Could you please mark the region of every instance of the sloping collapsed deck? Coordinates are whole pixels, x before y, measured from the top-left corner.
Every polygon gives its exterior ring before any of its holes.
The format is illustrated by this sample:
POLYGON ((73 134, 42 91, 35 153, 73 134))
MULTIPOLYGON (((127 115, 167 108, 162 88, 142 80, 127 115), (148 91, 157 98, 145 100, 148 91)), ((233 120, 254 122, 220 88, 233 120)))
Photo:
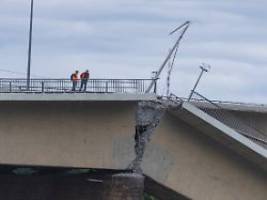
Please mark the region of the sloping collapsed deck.
POLYGON ((237 195, 241 199, 254 199, 261 200, 265 198, 267 194, 265 187, 267 183, 266 175, 267 169, 267 150, 262 146, 250 139, 246 137, 197 107, 193 103, 180 101, 175 107, 169 108, 151 138, 151 140, 147 145, 145 154, 143 159, 142 166, 144 173, 166 187, 186 196, 191 199, 197 199, 201 200, 212 199, 224 199, 235 200, 237 195))
POLYGON ((181 109, 171 112, 176 116, 187 123, 193 126, 204 134, 220 142, 229 148, 233 150, 245 158, 253 162, 267 171, 267 149, 260 145, 254 142, 223 123, 210 115, 206 113, 192 104, 187 102, 181 104, 181 109))

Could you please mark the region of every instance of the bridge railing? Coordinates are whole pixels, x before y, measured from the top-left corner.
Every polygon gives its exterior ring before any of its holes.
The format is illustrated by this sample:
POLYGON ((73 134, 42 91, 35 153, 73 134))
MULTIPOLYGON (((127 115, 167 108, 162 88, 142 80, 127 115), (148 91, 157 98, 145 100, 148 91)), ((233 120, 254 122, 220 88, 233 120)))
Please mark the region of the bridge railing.
POLYGON ((267 137, 262 133, 254 127, 251 126, 246 122, 234 113, 229 111, 226 109, 216 101, 214 101, 210 100, 199 93, 197 92, 193 92, 193 98, 189 101, 191 102, 196 106, 208 114, 212 116, 226 125, 235 130, 241 134, 253 140, 254 141, 258 142, 267 147, 267 137))
MULTIPOLYGON (((29 83, 29 87, 27 87, 27 79, 9 79, 5 78, 0 80, 0 93, 62 93, 75 92, 79 92, 81 81, 79 80, 76 87, 76 91, 72 91, 72 81, 68 79, 31 79, 29 83)), ((147 87, 151 83, 152 79, 89 79, 87 83, 87 87, 86 91, 81 92, 96 93, 145 93, 147 87)))

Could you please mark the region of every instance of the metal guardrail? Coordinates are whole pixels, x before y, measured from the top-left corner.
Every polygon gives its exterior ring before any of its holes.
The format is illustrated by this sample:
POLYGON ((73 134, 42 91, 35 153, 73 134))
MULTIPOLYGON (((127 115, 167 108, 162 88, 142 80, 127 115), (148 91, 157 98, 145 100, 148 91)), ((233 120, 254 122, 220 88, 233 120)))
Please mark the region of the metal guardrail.
POLYGON ((100 93, 145 93, 148 86, 151 83, 152 79, 89 79, 87 83, 87 88, 84 92, 83 90, 79 91, 81 83, 81 81, 79 80, 75 91, 72 91, 72 81, 68 79, 31 79, 29 88, 27 88, 27 79, 9 79, 5 78, 0 80, 0 93, 71 93, 75 92, 100 93))
POLYGON ((219 104, 214 101, 212 101, 197 92, 193 92, 193 98, 189 101, 192 102, 199 108, 208 114, 212 116, 226 125, 230 127, 248 138, 252 139, 252 140, 260 143, 267 147, 267 137, 262 133, 254 127, 253 127, 249 125, 243 120, 239 117, 237 116, 233 113, 220 106, 219 104))

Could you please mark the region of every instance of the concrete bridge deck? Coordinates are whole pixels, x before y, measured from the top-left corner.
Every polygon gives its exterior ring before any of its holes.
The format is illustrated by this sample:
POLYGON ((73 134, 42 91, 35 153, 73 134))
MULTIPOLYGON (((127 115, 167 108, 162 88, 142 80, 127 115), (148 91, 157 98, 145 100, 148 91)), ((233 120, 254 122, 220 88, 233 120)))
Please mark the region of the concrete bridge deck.
MULTIPOLYGON (((158 105, 155 95, 147 94, 132 95, 126 94, 73 94, 0 94, 0 165, 10 165, 83 168, 126 170, 136 158, 137 152, 136 127, 141 125, 143 129, 147 122, 140 124, 137 119, 139 102, 143 101, 158 105)), ((207 200, 242 199, 250 199, 263 200, 267 195, 265 185, 267 184, 266 173, 258 164, 265 166, 266 160, 262 159, 260 163, 254 164, 234 151, 229 149, 220 141, 213 140, 208 129, 202 129, 198 121, 201 118, 192 112, 189 116, 196 116, 193 120, 187 122, 185 113, 179 111, 180 108, 178 104, 175 108, 163 111, 160 121, 156 123, 155 129, 146 142, 143 156, 140 163, 144 173, 159 184, 191 199, 207 200)), ((266 123, 267 115, 263 113, 256 115, 252 118, 250 114, 242 111, 242 115, 248 116, 251 123, 255 117, 255 125, 261 129, 267 130, 266 123)), ((155 120, 153 108, 149 105, 144 114, 155 120)))
POLYGON ((22 101, 20 102, 27 101, 31 102, 50 101, 73 102, 77 101, 75 102, 85 101, 83 102, 96 101, 100 102, 103 101, 113 101, 120 102, 125 101, 123 102, 134 101, 145 101, 156 100, 156 94, 152 93, 145 93, 141 94, 135 93, 59 93, 61 94, 55 93, 3 93, 1 94, 0 95, 0 102, 17 102, 22 101))

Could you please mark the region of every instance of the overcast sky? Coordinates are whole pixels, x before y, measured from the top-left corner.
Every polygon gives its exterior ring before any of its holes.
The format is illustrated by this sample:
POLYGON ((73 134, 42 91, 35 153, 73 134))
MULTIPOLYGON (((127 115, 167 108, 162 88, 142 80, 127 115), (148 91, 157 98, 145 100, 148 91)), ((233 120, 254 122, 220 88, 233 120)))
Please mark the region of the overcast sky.
MULTIPOLYGON (((211 71, 203 77, 198 90, 209 98, 214 99, 263 103, 267 103, 267 11, 267 0, 141 0, 35 0, 34 11, 32 70, 33 77, 47 77, 68 78, 73 71, 77 69, 81 70, 89 69, 93 78, 150 78, 152 70, 157 70, 166 56, 169 49, 178 35, 168 36, 170 31, 187 20, 191 20, 192 24, 181 44, 172 76, 171 91, 179 96, 187 96, 195 81, 200 71, 198 67, 201 63, 209 63, 212 67, 211 71)), ((27 56, 30 0, 0 0, 0 77, 24 77, 27 66, 27 56), (16 73, 5 72, 5 70, 11 71, 16 73)), ((166 90, 166 69, 161 77, 160 90, 163 94, 166 90)))

